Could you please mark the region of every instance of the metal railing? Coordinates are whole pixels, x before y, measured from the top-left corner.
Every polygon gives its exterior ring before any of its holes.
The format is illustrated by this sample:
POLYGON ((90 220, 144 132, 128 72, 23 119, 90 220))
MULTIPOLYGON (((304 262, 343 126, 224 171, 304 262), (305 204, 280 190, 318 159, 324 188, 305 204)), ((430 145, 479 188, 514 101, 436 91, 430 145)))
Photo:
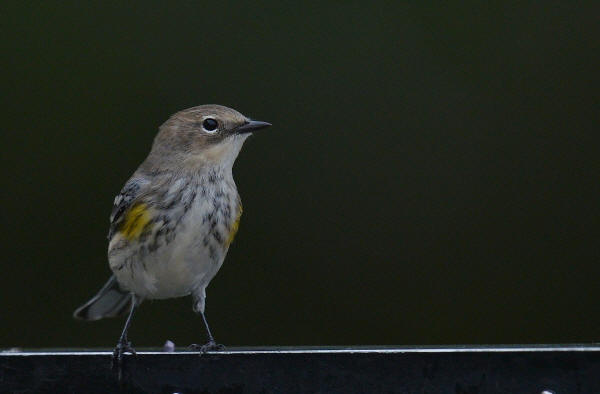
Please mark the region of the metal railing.
POLYGON ((23 392, 39 393, 48 392, 106 393, 115 392, 149 393, 385 393, 474 394, 478 393, 543 394, 600 394, 600 347, 593 345, 544 345, 508 346, 389 347, 283 348, 233 348, 211 353, 140 351, 136 356, 126 355, 121 368, 120 381, 115 366, 111 366, 112 351, 7 351, 0 353, 0 393, 23 392))

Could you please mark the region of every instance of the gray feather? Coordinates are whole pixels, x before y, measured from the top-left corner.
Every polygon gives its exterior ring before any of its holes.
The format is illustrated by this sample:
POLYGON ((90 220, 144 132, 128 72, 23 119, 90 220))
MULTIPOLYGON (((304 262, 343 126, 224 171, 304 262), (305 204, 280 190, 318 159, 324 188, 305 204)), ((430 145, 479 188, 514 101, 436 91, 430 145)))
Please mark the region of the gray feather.
POLYGON ((108 317, 116 317, 121 315, 129 309, 131 304, 131 294, 121 290, 114 275, 113 275, 97 294, 85 304, 76 309, 73 315, 76 319, 91 321, 97 320, 108 317))

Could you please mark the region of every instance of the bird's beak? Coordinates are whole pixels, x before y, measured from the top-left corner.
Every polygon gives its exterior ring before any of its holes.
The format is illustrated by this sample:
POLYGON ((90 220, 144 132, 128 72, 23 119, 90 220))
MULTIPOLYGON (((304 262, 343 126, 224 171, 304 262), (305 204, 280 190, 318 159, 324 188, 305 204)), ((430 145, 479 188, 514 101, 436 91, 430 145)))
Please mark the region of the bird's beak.
POLYGON ((245 124, 239 127, 235 130, 235 133, 240 134, 250 133, 258 130, 261 129, 271 126, 271 124, 267 122, 251 120, 249 119, 245 124))

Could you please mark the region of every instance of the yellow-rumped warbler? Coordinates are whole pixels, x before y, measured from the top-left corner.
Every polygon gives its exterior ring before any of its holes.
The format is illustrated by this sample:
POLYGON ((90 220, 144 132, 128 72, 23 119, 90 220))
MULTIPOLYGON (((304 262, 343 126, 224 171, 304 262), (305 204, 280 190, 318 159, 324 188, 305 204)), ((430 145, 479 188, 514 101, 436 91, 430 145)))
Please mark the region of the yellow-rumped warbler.
POLYGON ((76 318, 91 320, 117 316, 129 309, 129 315, 113 355, 120 362, 125 351, 135 353, 127 337, 127 332, 136 307, 145 299, 162 299, 192 295, 194 311, 201 314, 208 336, 208 343, 202 346, 191 345, 202 351, 221 349, 211 333, 205 315, 205 289, 220 268, 238 228, 242 207, 232 174, 232 167, 244 142, 253 131, 270 126, 269 123, 252 120, 232 109, 217 105, 203 105, 181 111, 173 115, 161 126, 148 156, 115 198, 110 220, 108 258, 113 275, 99 292, 89 301, 74 312, 76 318))

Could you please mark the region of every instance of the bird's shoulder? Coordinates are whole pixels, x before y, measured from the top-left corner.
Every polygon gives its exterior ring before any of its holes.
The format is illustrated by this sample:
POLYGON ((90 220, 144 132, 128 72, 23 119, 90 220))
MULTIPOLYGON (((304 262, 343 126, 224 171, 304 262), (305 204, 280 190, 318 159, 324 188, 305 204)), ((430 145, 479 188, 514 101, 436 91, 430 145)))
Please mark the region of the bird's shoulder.
POLYGON ((134 175, 127 181, 119 193, 115 197, 110 217, 110 225, 108 239, 110 240, 113 236, 128 220, 127 218, 133 214, 139 215, 143 213, 145 207, 143 203, 143 198, 150 186, 150 182, 146 177, 139 175, 134 175))

